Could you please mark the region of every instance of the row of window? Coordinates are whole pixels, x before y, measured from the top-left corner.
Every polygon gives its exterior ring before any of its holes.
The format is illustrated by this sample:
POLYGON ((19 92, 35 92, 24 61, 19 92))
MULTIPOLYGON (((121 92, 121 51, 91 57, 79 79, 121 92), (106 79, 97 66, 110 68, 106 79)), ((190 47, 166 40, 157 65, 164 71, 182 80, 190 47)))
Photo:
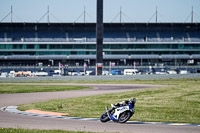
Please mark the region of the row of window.
MULTIPOLYGON (((200 44, 104 44, 103 47, 105 49, 200 49, 200 44)), ((94 44, 0 44, 0 49, 96 49, 96 45, 94 44)))
MULTIPOLYGON (((31 52, 18 52, 14 51, 16 52, 0 52, 0 55, 5 55, 3 56, 12 55, 94 55, 97 53, 94 51, 47 51, 43 52, 45 51, 33 52, 35 51, 31 52)), ((139 54, 137 55, 146 54, 151 55, 156 54, 154 55, 171 54, 186 54, 190 55, 195 54, 200 54, 200 51, 105 51, 104 54, 107 55, 132 55, 139 54)))

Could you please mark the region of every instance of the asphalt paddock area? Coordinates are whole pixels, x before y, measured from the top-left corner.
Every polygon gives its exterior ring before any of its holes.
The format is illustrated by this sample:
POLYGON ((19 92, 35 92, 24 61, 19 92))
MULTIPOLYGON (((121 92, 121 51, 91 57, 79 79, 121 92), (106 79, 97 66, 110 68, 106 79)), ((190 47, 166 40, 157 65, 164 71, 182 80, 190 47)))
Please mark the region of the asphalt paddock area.
MULTIPOLYGON (((198 126, 187 126, 185 125, 179 126, 175 124, 173 125, 158 124, 132 123, 121 124, 113 122, 103 123, 99 121, 86 120, 70 119, 51 118, 47 117, 38 117, 11 113, 0 110, 0 127, 5 128, 17 128, 40 129, 59 129, 66 130, 81 131, 104 132, 126 132, 149 133, 177 133, 181 132, 182 133, 186 133, 190 132, 195 133, 199 133, 200 127, 198 126)), ((14 106, 21 104, 50 100, 51 99, 57 99, 77 97, 84 96, 96 95, 100 94, 120 92, 129 91, 136 89, 141 89, 153 87, 163 87, 159 85, 120 85, 110 84, 106 85, 92 84, 84 84, 84 86, 93 86, 95 89, 81 90, 72 91, 56 92, 49 92, 29 93, 7 94, 0 94, 0 108, 13 105, 14 106)), ((47 85, 80 85, 82 84, 54 83, 50 84, 47 85)), ((46 85, 45 83, 27 83, 25 84, 38 85, 46 85)))

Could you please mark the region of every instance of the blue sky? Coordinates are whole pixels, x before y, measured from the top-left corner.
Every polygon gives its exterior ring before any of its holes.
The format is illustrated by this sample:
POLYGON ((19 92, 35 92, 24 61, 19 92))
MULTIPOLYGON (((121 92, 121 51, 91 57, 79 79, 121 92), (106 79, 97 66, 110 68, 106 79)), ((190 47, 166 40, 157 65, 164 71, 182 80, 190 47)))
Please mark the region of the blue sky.
MULTIPOLYGON (((158 22, 188 22, 192 19, 189 18, 191 11, 192 5, 194 9, 194 22, 200 22, 200 0, 104 0, 104 22, 119 22, 120 20, 119 16, 117 17, 120 11, 120 5, 124 15, 122 15, 122 22, 155 22, 155 16, 150 20, 156 10, 156 5, 158 9, 158 22)), ((77 22, 83 22, 83 15, 78 21, 77 19, 81 14, 83 11, 85 6, 87 14, 86 15, 86 22, 96 22, 96 0, 0 0, 0 21, 10 12, 11 4, 13 7, 13 22, 37 22, 47 11, 48 5, 50 9, 50 22, 73 22, 77 20, 77 22)), ((11 22, 10 16, 2 22, 11 22)), ((47 22, 47 17, 45 17, 39 22, 47 22)))

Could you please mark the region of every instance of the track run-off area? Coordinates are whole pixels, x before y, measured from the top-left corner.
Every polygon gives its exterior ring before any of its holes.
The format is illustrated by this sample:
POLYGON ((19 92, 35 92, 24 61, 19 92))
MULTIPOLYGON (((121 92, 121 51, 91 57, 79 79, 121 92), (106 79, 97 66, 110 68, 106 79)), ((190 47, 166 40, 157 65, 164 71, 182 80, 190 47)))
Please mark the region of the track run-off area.
MULTIPOLYGON (((200 133, 200 126, 193 126, 177 124, 162 124, 139 122, 130 122, 123 124, 113 122, 103 123, 97 120, 83 119, 85 120, 75 119, 66 119, 51 117, 43 117, 26 115, 20 114, 16 114, 8 112, 1 110, 0 113, 0 128, 14 128, 37 129, 58 129, 72 131, 81 131, 104 132, 119 132, 126 133, 130 132, 143 133, 186 133, 190 132, 193 133, 200 133)), ((64 99, 69 98, 95 95, 120 92, 131 91, 135 89, 142 89, 156 87, 162 87, 162 85, 149 85, 133 84, 129 85, 119 84, 121 85, 115 84, 83 84, 61 83, 7 83, 9 84, 32 85, 71 85, 90 86, 94 89, 78 90, 73 91, 51 92, 24 93, 10 94, 0 94, 0 108, 11 106, 16 106, 20 104, 24 104, 36 102, 45 101, 53 99, 64 99)), ((1 84, 6 84, 5 82, 1 84)), ((88 106, 90 105, 85 105, 88 106)))

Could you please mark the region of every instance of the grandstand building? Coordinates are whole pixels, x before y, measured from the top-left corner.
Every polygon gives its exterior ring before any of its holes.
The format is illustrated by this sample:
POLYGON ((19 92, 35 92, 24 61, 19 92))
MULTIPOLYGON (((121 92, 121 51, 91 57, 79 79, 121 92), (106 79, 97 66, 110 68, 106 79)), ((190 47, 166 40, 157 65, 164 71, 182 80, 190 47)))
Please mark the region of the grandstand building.
MULTIPOLYGON (((109 66, 110 62, 114 63, 117 66, 130 66, 134 64, 138 66, 150 66, 160 65, 175 66, 200 65, 200 23, 104 23, 104 35, 103 52, 104 66, 109 66)), ((43 66, 51 65, 57 65, 61 63, 68 66, 83 66, 85 62, 89 66, 95 66, 96 52, 96 23, 0 23, 0 66, 31 66, 38 65, 38 63, 43 63, 43 66)))

